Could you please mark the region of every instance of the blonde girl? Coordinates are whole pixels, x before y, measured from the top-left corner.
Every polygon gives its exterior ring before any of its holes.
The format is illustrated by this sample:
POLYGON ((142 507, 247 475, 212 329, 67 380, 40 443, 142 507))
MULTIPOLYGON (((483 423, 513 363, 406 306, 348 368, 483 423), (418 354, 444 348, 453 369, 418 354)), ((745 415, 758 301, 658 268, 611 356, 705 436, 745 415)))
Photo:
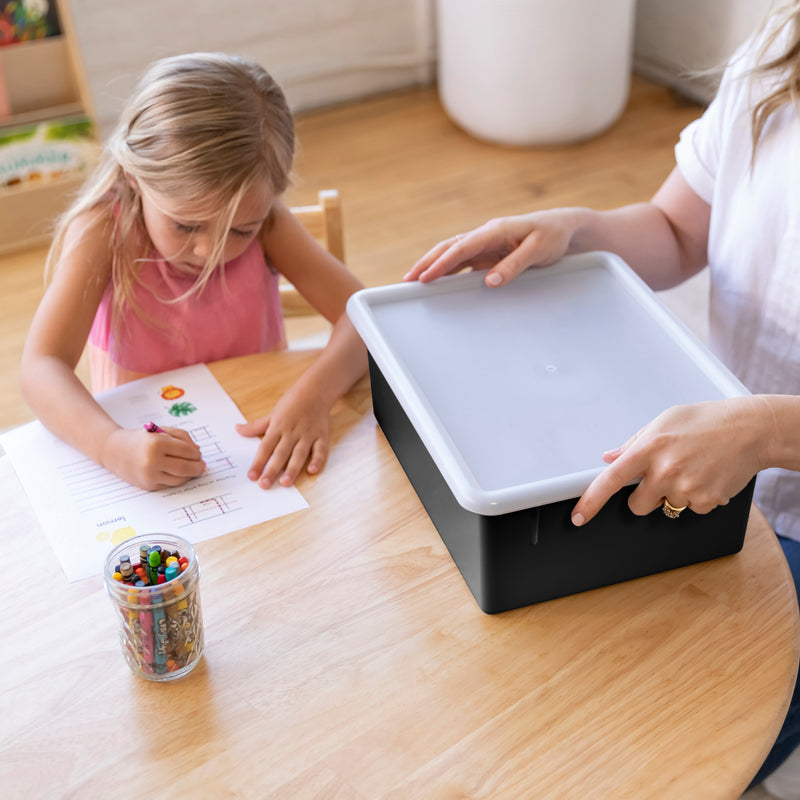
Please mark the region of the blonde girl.
MULTIPOLYGON (((487 268, 486 285, 505 286, 528 266, 549 264, 566 253, 601 249, 619 253, 655 290, 675 286, 708 266, 711 286, 710 345, 754 394, 750 397, 669 409, 620 445, 602 455, 608 465, 576 503, 572 519, 576 525, 587 524, 611 495, 640 478, 628 502, 634 514, 648 514, 665 502, 703 514, 728 501, 758 473, 755 501, 777 533, 797 586, 800 582, 800 196, 800 0, 781 6, 730 61, 715 99, 701 118, 685 128, 675 149, 677 165, 650 201, 602 212, 584 208, 555 209, 490 221, 474 231, 438 243, 414 265, 405 278, 428 281, 466 267, 487 268)), ((796 688, 788 715, 775 746, 754 780, 759 783, 800 744, 800 688, 796 688)), ((779 797, 800 799, 800 752, 790 759, 795 774, 779 787, 776 774, 765 783, 779 797)))
POLYGON ((239 427, 243 436, 263 436, 248 476, 267 489, 277 480, 290 486, 306 463, 309 474, 322 470, 328 453, 330 407, 366 369, 366 352, 344 313, 346 299, 362 285, 339 261, 318 246, 280 200, 290 178, 295 142, 293 120, 282 91, 264 69, 250 61, 217 53, 197 53, 159 60, 145 73, 105 146, 98 167, 58 225, 47 262, 48 285, 27 337, 20 368, 23 395, 45 427, 130 483, 148 489, 180 485, 205 470, 199 448, 183 430, 172 428, 156 435, 121 428, 103 411, 74 373, 88 340, 93 393, 166 369, 285 347, 277 281, 284 274, 319 313, 334 324, 330 341, 317 360, 266 416, 239 427))

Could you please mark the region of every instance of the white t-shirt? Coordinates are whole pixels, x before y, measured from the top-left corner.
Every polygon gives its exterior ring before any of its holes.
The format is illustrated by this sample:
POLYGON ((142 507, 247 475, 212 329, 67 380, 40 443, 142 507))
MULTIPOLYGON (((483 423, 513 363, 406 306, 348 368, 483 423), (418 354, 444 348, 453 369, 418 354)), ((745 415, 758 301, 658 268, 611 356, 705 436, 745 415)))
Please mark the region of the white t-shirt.
MULTIPOLYGON (((678 167, 693 190, 711 206, 708 254, 710 273, 710 343, 713 350, 753 393, 800 395, 800 115, 790 103, 773 113, 763 129, 752 168, 751 110, 756 100, 775 79, 752 79, 747 73, 754 63, 760 40, 752 39, 732 58, 715 98, 702 117, 684 129, 675 150, 678 167)), ((800 473, 770 468, 759 475, 754 500, 776 532, 800 542, 800 473)))

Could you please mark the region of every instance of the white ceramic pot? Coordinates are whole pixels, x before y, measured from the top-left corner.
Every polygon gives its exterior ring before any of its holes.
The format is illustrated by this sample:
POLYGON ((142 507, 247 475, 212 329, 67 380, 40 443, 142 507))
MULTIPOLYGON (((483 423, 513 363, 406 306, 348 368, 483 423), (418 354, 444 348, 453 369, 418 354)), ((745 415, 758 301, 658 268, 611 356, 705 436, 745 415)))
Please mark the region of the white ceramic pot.
POLYGON ((479 139, 510 145, 538 145, 576 141, 598 134, 615 122, 627 103, 630 84, 636 0, 438 0, 439 92, 445 110, 454 122, 479 139))

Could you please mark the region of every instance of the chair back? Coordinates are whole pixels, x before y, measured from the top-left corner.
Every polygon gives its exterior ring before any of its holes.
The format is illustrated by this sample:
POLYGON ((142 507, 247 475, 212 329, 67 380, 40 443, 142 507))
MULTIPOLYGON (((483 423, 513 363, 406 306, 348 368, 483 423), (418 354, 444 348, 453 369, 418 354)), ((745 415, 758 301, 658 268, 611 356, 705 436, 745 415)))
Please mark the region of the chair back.
MULTIPOLYGON (((340 261, 344 262, 344 243, 341 204, 338 190, 321 190, 318 194, 318 204, 290 207, 291 212, 320 244, 340 261)), ((280 286, 282 311, 285 318, 309 316, 317 313, 290 283, 282 282, 280 286)))

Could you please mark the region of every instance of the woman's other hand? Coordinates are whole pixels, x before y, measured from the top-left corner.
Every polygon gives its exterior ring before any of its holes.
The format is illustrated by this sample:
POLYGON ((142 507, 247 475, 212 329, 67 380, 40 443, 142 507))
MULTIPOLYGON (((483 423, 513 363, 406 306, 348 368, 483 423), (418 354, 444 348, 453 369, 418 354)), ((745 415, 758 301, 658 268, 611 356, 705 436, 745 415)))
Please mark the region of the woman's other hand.
POLYGON ((574 507, 572 518, 574 524, 581 525, 593 518, 612 495, 640 478, 638 485, 629 497, 628 504, 634 514, 645 515, 662 505, 665 498, 676 508, 687 506, 702 515, 727 502, 743 488, 758 471, 770 465, 764 453, 774 434, 774 419, 766 402, 757 395, 674 407, 666 410, 619 447, 602 455, 610 465, 595 478, 574 507))

